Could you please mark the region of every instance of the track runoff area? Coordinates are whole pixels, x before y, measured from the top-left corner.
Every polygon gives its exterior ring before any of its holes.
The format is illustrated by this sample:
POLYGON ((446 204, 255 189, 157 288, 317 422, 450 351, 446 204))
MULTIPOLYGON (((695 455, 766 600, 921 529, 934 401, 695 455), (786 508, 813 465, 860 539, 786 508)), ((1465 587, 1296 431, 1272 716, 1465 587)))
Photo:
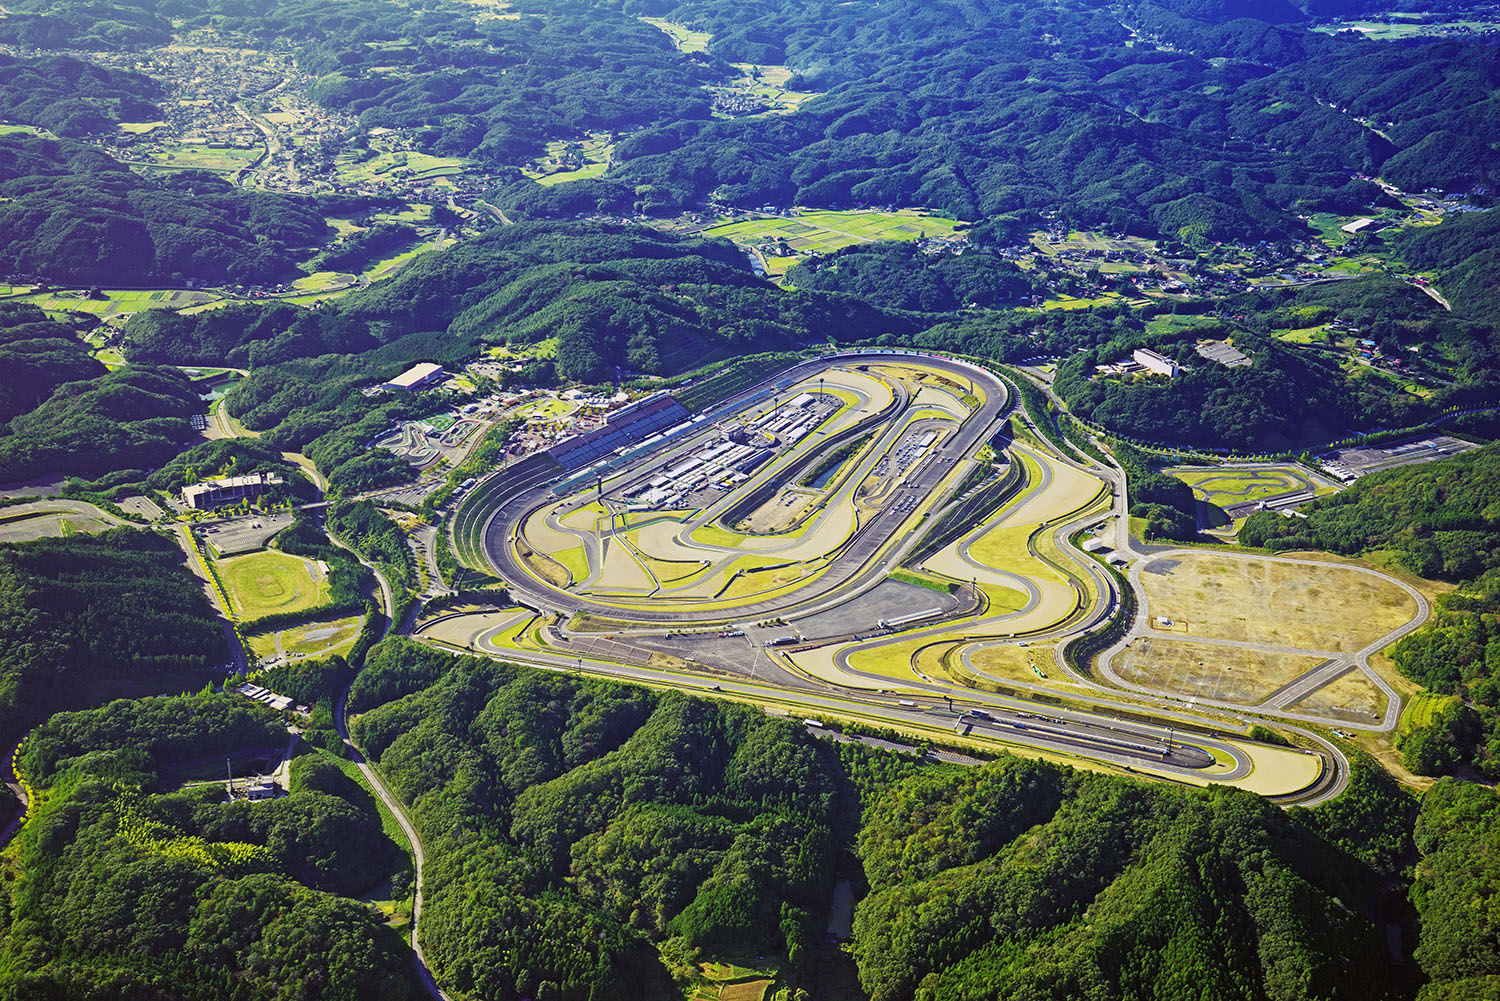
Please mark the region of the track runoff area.
MULTIPOLYGON (((697 415, 667 395, 637 403, 599 432, 553 446, 550 458, 500 471, 473 493, 455 519, 483 540, 478 555, 508 586, 516 607, 418 637, 516 661, 748 701, 795 716, 844 718, 971 746, 987 745, 1199 785, 1225 782, 1288 801, 1320 801, 1343 788, 1348 763, 1334 746, 1308 732, 1317 752, 1249 741, 1251 719, 1224 706, 1202 707, 1168 693, 1108 689, 1070 669, 1063 647, 1121 614, 1118 577, 1073 544, 1080 533, 1122 513, 1118 471, 1081 465, 1052 451, 1039 435, 1011 436, 1016 395, 991 371, 956 359, 903 352, 836 353, 801 363, 697 415)), ((475 561, 474 549, 454 539, 460 557, 475 561)))

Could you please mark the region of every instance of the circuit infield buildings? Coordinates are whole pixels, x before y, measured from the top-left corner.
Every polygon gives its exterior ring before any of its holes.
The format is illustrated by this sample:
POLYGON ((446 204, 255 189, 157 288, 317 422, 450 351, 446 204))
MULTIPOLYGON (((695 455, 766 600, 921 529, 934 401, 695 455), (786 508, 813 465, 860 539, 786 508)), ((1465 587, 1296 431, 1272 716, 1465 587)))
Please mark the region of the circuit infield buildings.
MULTIPOLYGON (((463 562, 504 579, 517 610, 468 634, 469 649, 550 667, 586 670, 798 707, 829 706, 886 722, 948 729, 1191 782, 1232 782, 1272 795, 1319 799, 1340 788, 1348 763, 1331 743, 1317 753, 1246 743, 1243 731, 1186 704, 1158 704, 1172 691, 1134 668, 1140 644, 1100 663, 1120 668, 1105 683, 1082 667, 1095 653, 1121 650, 1139 633, 1165 649, 1175 640, 1149 628, 1139 559, 1128 534, 1126 483, 1118 467, 1061 445, 1055 431, 1018 409, 1013 377, 961 359, 871 349, 806 359, 696 413, 670 392, 650 396, 612 414, 604 427, 561 440, 490 475, 472 489, 449 523, 455 551, 463 562)), ((1253 710, 1276 718, 1383 728, 1400 698, 1367 678, 1370 636, 1353 637, 1335 664, 1316 641, 1257 667, 1242 639, 1215 637, 1205 626, 1190 650, 1229 651, 1275 684, 1198 688, 1197 702, 1245 708, 1243 698, 1266 699, 1253 710)), ((1379 630, 1386 640, 1426 618, 1425 606, 1382 593, 1377 600, 1408 609, 1379 630)), ((1273 558, 1213 554, 1242 574, 1253 583, 1273 558)), ((1181 621, 1168 601, 1153 598, 1158 619, 1181 621)), ((1171 575, 1176 562, 1157 559, 1150 572, 1171 575)))

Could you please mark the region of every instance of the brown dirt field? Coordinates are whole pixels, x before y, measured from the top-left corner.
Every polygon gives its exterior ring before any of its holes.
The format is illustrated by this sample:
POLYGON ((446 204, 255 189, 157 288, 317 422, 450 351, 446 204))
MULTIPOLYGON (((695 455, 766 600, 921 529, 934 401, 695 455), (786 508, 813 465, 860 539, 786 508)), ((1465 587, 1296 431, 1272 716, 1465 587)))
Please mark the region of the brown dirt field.
POLYGON ((1143 572, 1140 579, 1148 596, 1151 617, 1167 616, 1189 636, 1202 636, 1314 650, 1353 652, 1412 618, 1416 608, 1410 596, 1393 585, 1355 570, 1333 564, 1311 566, 1225 556, 1206 552, 1186 554, 1166 574, 1143 572))
POLYGON ((1357 670, 1314 692, 1306 698, 1288 707, 1293 712, 1327 716, 1333 719, 1364 723, 1372 723, 1375 714, 1384 714, 1387 700, 1383 692, 1361 672, 1357 670))
POLYGON ((1315 655, 1272 653, 1173 639, 1141 637, 1133 641, 1114 661, 1114 670, 1125 680, 1161 690, 1252 705, 1260 703, 1276 689, 1325 662, 1327 658, 1315 655))

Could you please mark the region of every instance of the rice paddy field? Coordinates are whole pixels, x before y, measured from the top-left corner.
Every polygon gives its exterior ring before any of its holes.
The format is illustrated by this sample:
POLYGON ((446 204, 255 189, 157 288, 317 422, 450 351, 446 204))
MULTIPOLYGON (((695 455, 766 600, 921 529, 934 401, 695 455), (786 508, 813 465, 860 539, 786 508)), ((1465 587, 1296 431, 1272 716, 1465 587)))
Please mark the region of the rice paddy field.
POLYGON ((702 230, 703 235, 728 239, 740 246, 754 248, 771 276, 780 276, 803 258, 814 253, 825 254, 853 245, 889 240, 910 241, 925 238, 951 239, 964 223, 907 209, 893 212, 871 210, 811 211, 790 217, 765 217, 718 223, 702 230))
MULTIPOLYGON (((34 303, 47 312, 81 312, 103 317, 132 313, 151 308, 175 309, 202 305, 221 298, 212 292, 190 290, 158 289, 154 290, 104 290, 97 296, 90 296, 86 290, 55 291, 44 293, 14 295, 14 300, 34 303)), ((8 287, 0 286, 0 297, 6 297, 8 287)))
POLYGON ((442 157, 411 151, 392 151, 380 153, 369 159, 358 162, 352 154, 341 155, 337 162, 337 175, 341 183, 369 183, 387 176, 393 177, 427 179, 445 177, 463 173, 467 170, 467 161, 460 158, 442 157))
POLYGON ((203 170, 222 173, 234 173, 255 162, 264 155, 264 148, 260 146, 246 149, 242 148, 173 143, 163 145, 161 149, 148 152, 145 160, 132 162, 150 169, 184 169, 203 170))
POLYGON ((723 223, 704 230, 704 235, 725 238, 742 245, 755 245, 783 240, 799 255, 814 251, 825 253, 857 244, 888 240, 914 240, 924 237, 950 237, 961 224, 954 220, 924 214, 915 210, 902 210, 895 212, 853 210, 837 211, 808 211, 794 217, 770 217, 723 223))

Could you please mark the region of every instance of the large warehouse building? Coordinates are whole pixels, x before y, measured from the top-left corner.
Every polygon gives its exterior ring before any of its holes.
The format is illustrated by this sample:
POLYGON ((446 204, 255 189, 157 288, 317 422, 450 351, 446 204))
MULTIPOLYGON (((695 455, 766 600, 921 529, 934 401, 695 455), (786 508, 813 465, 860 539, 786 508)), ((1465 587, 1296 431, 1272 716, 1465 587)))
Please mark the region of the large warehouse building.
POLYGON ((384 390, 409 392, 432 385, 441 380, 444 374, 443 366, 432 363, 419 363, 383 385, 384 390))

